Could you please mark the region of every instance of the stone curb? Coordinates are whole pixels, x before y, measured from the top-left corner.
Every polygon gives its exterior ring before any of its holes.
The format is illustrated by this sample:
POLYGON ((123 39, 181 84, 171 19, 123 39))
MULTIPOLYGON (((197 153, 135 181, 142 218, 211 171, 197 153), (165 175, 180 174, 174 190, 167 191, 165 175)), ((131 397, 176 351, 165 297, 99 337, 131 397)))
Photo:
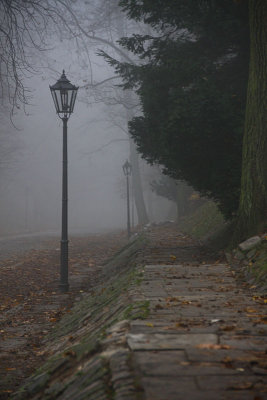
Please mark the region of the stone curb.
POLYGON ((231 252, 226 252, 225 255, 229 264, 230 264, 239 279, 246 281, 253 289, 259 292, 259 294, 263 295, 267 293, 267 269, 266 271, 261 267, 262 261, 260 261, 260 254, 267 251, 267 234, 264 234, 260 236, 255 236, 246 240, 238 245, 238 247, 231 252))

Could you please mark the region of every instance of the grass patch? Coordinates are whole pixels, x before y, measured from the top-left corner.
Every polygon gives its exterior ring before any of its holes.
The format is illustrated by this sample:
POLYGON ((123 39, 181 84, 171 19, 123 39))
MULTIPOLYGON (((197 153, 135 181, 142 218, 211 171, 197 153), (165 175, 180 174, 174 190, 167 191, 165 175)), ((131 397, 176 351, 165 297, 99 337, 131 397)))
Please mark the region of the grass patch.
POLYGON ((124 312, 123 317, 123 319, 132 320, 141 319, 145 319, 149 316, 150 310, 150 302, 148 301, 140 301, 129 305, 124 312))
POLYGON ((261 244, 257 249, 256 253, 255 254, 252 258, 249 267, 248 266, 251 275, 252 275, 258 285, 263 286, 267 286, 267 241, 261 244))
POLYGON ((180 222, 179 227, 182 231, 198 239, 204 240, 210 237, 220 230, 225 227, 225 221, 223 216, 214 202, 208 201, 201 206, 191 215, 183 218, 180 222))

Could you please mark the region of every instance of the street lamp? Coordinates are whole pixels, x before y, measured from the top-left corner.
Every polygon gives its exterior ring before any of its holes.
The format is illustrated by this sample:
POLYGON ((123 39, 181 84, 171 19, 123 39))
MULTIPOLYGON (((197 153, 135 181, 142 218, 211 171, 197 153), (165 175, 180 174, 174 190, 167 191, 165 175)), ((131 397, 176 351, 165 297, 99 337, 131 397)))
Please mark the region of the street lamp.
POLYGON ((123 169, 124 175, 126 176, 127 186, 127 227, 128 237, 129 239, 131 234, 130 219, 130 207, 129 188, 129 176, 130 176, 132 171, 132 167, 128 160, 126 160, 122 167, 123 169))
POLYGON ((70 116, 73 111, 78 89, 78 87, 72 85, 66 77, 64 69, 63 72, 59 80, 54 85, 50 86, 51 93, 55 104, 56 112, 63 123, 63 158, 62 191, 62 223, 61 246, 60 286, 60 290, 63 292, 67 292, 69 287, 68 278, 68 181, 67 158, 67 122, 70 116))

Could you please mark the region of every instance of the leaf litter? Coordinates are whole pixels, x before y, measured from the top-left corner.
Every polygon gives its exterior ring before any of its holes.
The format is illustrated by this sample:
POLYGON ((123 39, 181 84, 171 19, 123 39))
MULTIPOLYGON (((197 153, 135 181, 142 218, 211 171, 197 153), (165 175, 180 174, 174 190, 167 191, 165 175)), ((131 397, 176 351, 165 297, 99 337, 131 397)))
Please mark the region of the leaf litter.
POLYGON ((64 314, 69 312, 71 307, 75 300, 95 284, 97 277, 97 266, 103 265, 105 261, 114 255, 128 241, 125 233, 116 233, 72 238, 69 249, 69 277, 77 276, 67 295, 62 296, 58 289, 60 264, 57 240, 53 240, 50 244, 51 249, 41 250, 32 250, 18 256, 13 256, 0 261, 0 316, 1 320, 0 341, 0 362, 1 366, 0 393, 1 399, 7 399, 47 356, 42 349, 42 339, 53 327, 64 314))

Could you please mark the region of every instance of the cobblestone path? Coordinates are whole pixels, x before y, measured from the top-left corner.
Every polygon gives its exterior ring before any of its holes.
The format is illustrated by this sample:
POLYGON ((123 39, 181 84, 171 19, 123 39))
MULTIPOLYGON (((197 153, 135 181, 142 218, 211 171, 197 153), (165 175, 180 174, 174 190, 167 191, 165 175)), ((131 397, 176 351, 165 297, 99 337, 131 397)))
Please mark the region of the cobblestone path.
POLYGON ((174 236, 172 229, 168 230, 149 232, 151 242, 143 254, 143 280, 133 296, 133 301, 148 300, 150 305, 150 313, 147 319, 131 321, 127 339, 127 343, 133 355, 132 360, 137 380, 144 393, 144 400, 180 400, 184 399, 197 400, 219 400, 223 399, 234 400, 260 400, 267 399, 267 379, 266 302, 261 296, 254 293, 248 286, 237 281, 229 265, 209 255, 200 247, 182 235, 174 236))

